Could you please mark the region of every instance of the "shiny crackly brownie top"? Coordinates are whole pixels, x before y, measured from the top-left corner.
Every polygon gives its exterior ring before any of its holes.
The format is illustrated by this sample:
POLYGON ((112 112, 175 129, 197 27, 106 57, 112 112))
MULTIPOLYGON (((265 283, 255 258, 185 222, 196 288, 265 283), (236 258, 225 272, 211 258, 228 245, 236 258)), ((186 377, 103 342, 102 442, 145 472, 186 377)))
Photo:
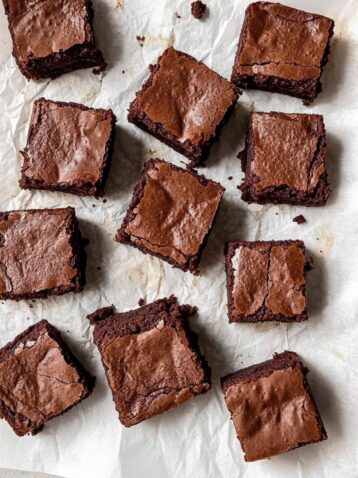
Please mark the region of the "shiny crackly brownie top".
POLYGON ((189 140, 195 143, 206 141, 215 135, 216 128, 222 121, 227 110, 236 101, 237 95, 234 87, 231 83, 203 64, 188 55, 177 51, 173 48, 169 48, 163 54, 153 69, 150 84, 137 94, 136 102, 141 109, 153 122, 162 124, 164 128, 182 142, 189 140))

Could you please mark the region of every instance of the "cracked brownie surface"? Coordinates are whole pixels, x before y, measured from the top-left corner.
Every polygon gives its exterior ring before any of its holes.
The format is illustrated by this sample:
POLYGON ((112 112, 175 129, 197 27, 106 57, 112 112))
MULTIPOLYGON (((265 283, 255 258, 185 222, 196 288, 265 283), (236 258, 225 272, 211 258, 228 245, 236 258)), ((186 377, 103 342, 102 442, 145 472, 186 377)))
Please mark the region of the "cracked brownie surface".
POLYGON ((243 88, 259 89, 291 95, 303 99, 305 104, 311 103, 321 91, 321 84, 320 79, 324 65, 328 62, 330 40, 333 34, 334 24, 333 20, 323 16, 309 13, 276 3, 264 2, 256 2, 249 5, 246 12, 231 78, 232 82, 243 88))
POLYGON ((0 417, 6 419, 17 435, 22 436, 29 433, 34 435, 40 431, 45 423, 51 419, 66 412, 93 392, 94 380, 73 355, 63 341, 58 330, 46 321, 42 320, 22 333, 6 346, 0 350, 0 417))
POLYGON ((327 435, 316 405, 306 379, 308 369, 303 366, 296 353, 287 351, 280 354, 275 354, 273 359, 238 371, 221 379, 221 384, 227 406, 231 414, 238 438, 245 454, 245 461, 255 461, 283 453, 305 445, 318 442, 326 439, 327 435))
POLYGON ((74 209, 69 207, 67 208, 0 212, 0 299, 20 299, 43 298, 51 294, 62 294, 69 291, 80 292, 84 284, 84 260, 82 248, 82 241, 74 209))
POLYGON ((307 320, 307 301, 305 285, 305 277, 306 263, 304 242, 298 241, 285 241, 229 242, 226 246, 226 268, 229 322, 260 322, 265 321, 296 322, 307 320))
POLYGON ((241 154, 242 167, 245 177, 240 187, 242 194, 242 199, 248 202, 301 205, 308 206, 323 206, 327 201, 329 192, 326 168, 326 135, 323 116, 314 114, 289 114, 274 112, 267 113, 257 112, 250 115, 245 149, 241 154))
POLYGON ((137 94, 129 109, 128 120, 156 137, 191 160, 190 166, 196 166, 207 158, 211 144, 218 137, 220 129, 234 109, 238 96, 235 86, 230 82, 191 56, 169 47, 159 58, 157 64, 151 67, 151 75, 137 94))
POLYGON ((221 185, 195 173, 177 167, 162 160, 151 160, 146 163, 141 180, 134 191, 132 200, 125 218, 116 236, 117 241, 134 246, 143 252, 152 254, 185 271, 196 273, 201 253, 214 222, 215 218, 224 190, 221 185))
POLYGON ((138 309, 123 313, 115 313, 113 307, 101 309, 88 316, 91 323, 95 325, 94 340, 100 352, 108 383, 122 424, 129 427, 187 401, 196 395, 204 393, 211 387, 210 378, 210 370, 199 352, 196 336, 191 332, 187 322, 188 317, 195 313, 196 309, 187 305, 179 306, 174 296, 162 299, 138 309))

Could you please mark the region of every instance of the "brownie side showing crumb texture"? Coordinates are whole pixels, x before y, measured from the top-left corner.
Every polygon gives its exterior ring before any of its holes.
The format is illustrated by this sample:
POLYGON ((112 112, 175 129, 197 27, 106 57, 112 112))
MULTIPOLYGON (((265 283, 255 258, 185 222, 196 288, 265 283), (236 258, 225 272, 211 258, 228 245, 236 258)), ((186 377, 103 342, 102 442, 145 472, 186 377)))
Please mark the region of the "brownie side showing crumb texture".
POLYGON ((226 258, 226 272, 229 322, 262 322, 266 321, 287 322, 300 322, 308 319, 305 275, 307 268, 304 242, 297 240, 282 241, 230 242, 226 244, 225 252, 226 258))
POLYGON ((112 110, 89 108, 81 104, 57 102, 42 98, 35 101, 30 124, 26 148, 21 152, 24 158, 20 187, 26 189, 41 189, 53 191, 61 191, 82 196, 92 195, 97 197, 104 195, 104 187, 109 171, 113 146, 116 118, 112 110))
POLYGON ((94 67, 95 74, 105 70, 106 64, 101 52, 96 48, 94 33, 92 25, 93 15, 92 1, 85 0, 3 0, 5 10, 13 43, 13 55, 21 71, 26 78, 36 80, 43 78, 54 78, 63 74, 77 69, 94 67))
POLYGON ((314 114, 288 114, 271 112, 269 113, 251 113, 249 121, 245 150, 241 154, 242 167, 245 177, 240 187, 243 200, 248 202, 298 205, 305 206, 322 206, 326 204, 329 194, 329 188, 326 167, 326 134, 323 116, 314 114))
POLYGON ((91 394, 93 389, 95 380, 84 368, 71 352, 63 340, 59 331, 45 320, 42 320, 19 335, 10 343, 0 350, 0 417, 6 419, 17 435, 37 434, 49 420, 65 413, 91 394))
POLYGON ((326 17, 309 13, 282 5, 278 3, 262 2, 256 2, 249 5, 246 12, 232 74, 231 80, 239 87, 257 89, 280 93, 300 98, 307 105, 313 102, 322 89, 320 80, 324 66, 327 62, 330 50, 329 44, 334 31, 334 21, 326 17))
POLYGON ((1 212, 0 217, 0 300, 45 298, 49 295, 58 295, 72 291, 78 293, 82 291, 85 281, 85 255, 83 249, 84 245, 80 232, 74 209, 70 207, 66 208, 1 212))
POLYGON ((211 387, 210 370, 204 359, 200 354, 197 342, 197 336, 189 329, 188 318, 196 312, 196 308, 187 305, 179 306, 175 297, 171 296, 135 310, 123 313, 114 313, 114 307, 103 308, 88 317, 94 327, 94 340, 100 352, 103 365, 121 423, 125 426, 129 427, 168 410, 208 391, 211 387))
POLYGON ((300 361, 296 353, 287 351, 280 354, 275 354, 273 359, 238 371, 221 379, 222 390, 235 427, 238 439, 245 454, 245 461, 250 462, 281 454, 302 446, 323 441, 328 437, 306 379, 307 370, 300 361))
POLYGON ((135 99, 129 106, 128 121, 143 129, 191 160, 190 166, 197 166, 207 158, 213 141, 218 138, 222 126, 227 120, 234 108, 237 100, 238 94, 234 85, 194 58, 173 48, 168 48, 159 58, 157 64, 151 67, 151 75, 137 94, 135 99))
POLYGON ((191 3, 191 12, 193 17, 200 20, 204 15, 206 11, 207 5, 202 2, 199 0, 191 3))
POLYGON ((135 188, 131 202, 121 227, 116 234, 116 241, 131 245, 146 253, 154 255, 185 271, 197 273, 201 254, 213 225, 224 190, 221 185, 195 173, 175 166, 159 159, 148 161, 145 165, 140 182, 135 188))

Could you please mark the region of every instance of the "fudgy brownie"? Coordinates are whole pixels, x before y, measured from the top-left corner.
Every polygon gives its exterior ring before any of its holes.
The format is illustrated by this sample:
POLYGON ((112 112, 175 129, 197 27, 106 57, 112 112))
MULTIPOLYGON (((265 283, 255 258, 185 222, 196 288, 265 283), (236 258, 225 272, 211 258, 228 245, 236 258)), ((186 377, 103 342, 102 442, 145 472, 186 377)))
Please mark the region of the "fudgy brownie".
POLYGON ((154 136, 191 160, 191 166, 196 166, 207 158, 210 147, 219 134, 221 126, 225 123, 235 106, 238 95, 234 85, 194 58, 173 48, 168 48, 159 58, 157 64, 151 67, 151 74, 129 107, 128 120, 154 136))
POLYGON ((34 103, 26 147, 22 154, 24 158, 20 187, 27 189, 44 189, 52 191, 61 191, 83 196, 88 195, 101 196, 104 192, 104 186, 109 170, 113 144, 116 117, 111 110, 89 108, 80 104, 57 102, 41 98, 34 103))
POLYGON ((307 320, 307 301, 305 285, 305 271, 307 267, 304 242, 297 240, 280 241, 230 242, 226 244, 226 270, 229 322, 261 322, 266 321, 289 322, 298 322, 307 320))
POLYGON ((288 114, 271 112, 269 113, 251 113, 249 121, 245 150, 241 153, 242 167, 245 177, 241 187, 242 199, 248 202, 301 205, 306 206, 324 206, 329 196, 328 178, 325 165, 326 159, 326 134, 323 116, 314 114, 288 114))
POLYGON ((196 273, 202 251, 212 227, 224 190, 221 185, 191 171, 187 171, 161 160, 157 159, 148 161, 145 165, 141 179, 135 190, 125 218, 116 236, 116 240, 122 243, 131 245, 146 253, 154 255, 185 271, 196 273))
POLYGON ((0 299, 20 299, 43 298, 53 294, 57 295, 72 291, 77 292, 82 291, 85 280, 85 270, 83 244, 74 209, 69 207, 67 208, 0 212, 0 299))
POLYGON ((92 25, 93 15, 92 4, 90 0, 3 0, 13 44, 13 54, 21 71, 28 79, 53 78, 73 70, 82 68, 95 67, 94 72, 99 72, 104 70, 106 66, 102 53, 95 47, 95 39, 92 25))
POLYGON ((189 316, 196 312, 196 308, 187 305, 179 306, 175 297, 162 299, 138 309, 123 313, 114 313, 113 306, 100 309, 87 317, 94 326, 94 340, 100 352, 102 361, 120 420, 124 426, 129 427, 163 412, 209 390, 211 386, 209 368, 199 352, 196 335, 190 330, 187 320, 189 316))
POLYGON ((234 65, 231 81, 240 87, 258 89, 285 94, 300 98, 307 104, 311 104, 321 91, 321 84, 320 79, 324 66, 327 62, 330 50, 329 43, 333 34, 334 24, 333 20, 323 16, 309 13, 282 5, 278 3, 262 2, 256 2, 249 5, 246 12, 234 65))
POLYGON ((273 359, 238 371, 221 379, 221 383, 227 405, 232 417, 238 438, 245 454, 245 461, 255 461, 280 454, 302 446, 322 441, 327 438, 326 432, 306 379, 307 370, 299 360, 296 353, 287 351, 280 354, 275 354, 273 359))
POLYGON ((30 433, 35 436, 49 420, 65 413, 92 393, 95 379, 90 375, 73 355, 62 339, 59 331, 45 320, 42 320, 19 335, 10 343, 0 350, 0 417, 6 419, 17 435, 22 436, 30 433))

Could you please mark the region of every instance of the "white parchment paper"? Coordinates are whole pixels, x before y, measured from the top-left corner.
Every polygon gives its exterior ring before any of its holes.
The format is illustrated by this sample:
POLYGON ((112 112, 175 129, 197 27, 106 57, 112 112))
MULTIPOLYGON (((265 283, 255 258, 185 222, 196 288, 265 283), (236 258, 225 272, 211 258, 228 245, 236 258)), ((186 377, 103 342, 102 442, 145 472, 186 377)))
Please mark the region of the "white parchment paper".
POLYGON ((358 0, 285 0, 286 4, 332 17, 336 24, 331 56, 323 77, 323 92, 310 108, 304 107, 300 100, 270 93, 246 91, 201 172, 226 186, 223 204, 203 257, 199 277, 173 269, 164 262, 114 241, 115 232, 121 223, 144 162, 151 157, 159 157, 182 166, 184 158, 126 121, 126 109, 149 72, 147 68, 169 44, 190 53, 226 77, 230 75, 247 0, 208 0, 209 16, 200 23, 190 15, 190 0, 94 0, 96 34, 109 65, 103 76, 95 76, 88 70, 71 73, 52 81, 28 82, 20 73, 11 54, 11 41, 1 4, 0 13, 0 210, 74 206, 79 217, 81 230, 90 241, 88 249, 87 286, 81 295, 69 294, 44 300, 0 303, 0 347, 26 328, 44 317, 59 328, 75 352, 98 380, 93 395, 64 416, 53 420, 35 437, 17 438, 5 421, 0 421, 0 467, 52 473, 68 478, 216 477, 333 478, 358 478, 358 351, 358 56, 358 0), (190 323, 200 335, 200 345, 213 371, 213 388, 209 393, 171 411, 126 430, 119 422, 92 337, 92 332, 85 316, 99 307, 114 303, 119 311, 135 308, 142 297, 148 302, 175 292, 181 302, 199 306, 199 313, 190 323), (219 386, 220 377, 241 367, 260 362, 285 349, 297 351, 311 370, 308 377, 328 432, 329 440, 272 459, 249 464, 245 462, 219 386), (107 185, 106 202, 59 193, 21 191, 18 185, 21 161, 18 151, 25 146, 28 123, 34 99, 42 96, 53 100, 74 101, 95 107, 112 107, 118 118, 113 165, 107 185), (248 205, 241 201, 237 188, 242 176, 237 153, 242 149, 248 114, 251 109, 258 111, 311 112, 324 114, 328 138, 328 166, 332 195, 324 208, 248 205), (223 249, 225 240, 283 239, 304 239, 315 268, 308 276, 308 286, 310 319, 307 323, 287 325, 228 325, 227 315, 223 249), (298 226, 291 219, 302 212, 308 223, 298 226), (136 35, 146 37, 142 47, 136 35))

